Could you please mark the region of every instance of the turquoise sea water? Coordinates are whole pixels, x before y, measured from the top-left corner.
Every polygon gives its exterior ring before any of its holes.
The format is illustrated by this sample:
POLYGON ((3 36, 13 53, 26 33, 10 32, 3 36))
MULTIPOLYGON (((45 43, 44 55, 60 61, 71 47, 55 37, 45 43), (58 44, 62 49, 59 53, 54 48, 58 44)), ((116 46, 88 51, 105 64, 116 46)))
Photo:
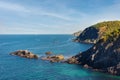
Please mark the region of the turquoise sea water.
POLYGON ((116 76, 109 75, 101 73, 91 71, 83 68, 79 65, 70 64, 60 63, 50 63, 47 61, 38 60, 22 58, 17 56, 13 56, 9 55, 9 53, 14 51, 22 49, 24 50, 28 50, 34 53, 40 55, 38 56, 43 56, 46 51, 51 51, 55 54, 62 54, 67 58, 74 55, 78 53, 86 50, 92 46, 93 45, 87 44, 83 44, 72 42, 72 40, 73 36, 69 35, 0 35, 0 80, 120 80, 120 77, 116 76))

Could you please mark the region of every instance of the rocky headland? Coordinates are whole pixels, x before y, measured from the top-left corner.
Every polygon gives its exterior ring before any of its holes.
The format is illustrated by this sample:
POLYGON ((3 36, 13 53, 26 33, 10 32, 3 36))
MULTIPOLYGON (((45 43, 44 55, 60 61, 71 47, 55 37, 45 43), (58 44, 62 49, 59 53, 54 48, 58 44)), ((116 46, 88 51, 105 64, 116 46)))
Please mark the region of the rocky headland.
POLYGON ((83 66, 84 67, 88 68, 92 68, 94 70, 100 71, 108 73, 115 75, 120 75, 120 21, 109 21, 105 22, 99 23, 98 24, 91 26, 85 29, 76 39, 77 40, 79 41, 77 42, 93 43, 95 44, 89 49, 88 50, 78 54, 67 60, 67 63, 79 64, 83 66))

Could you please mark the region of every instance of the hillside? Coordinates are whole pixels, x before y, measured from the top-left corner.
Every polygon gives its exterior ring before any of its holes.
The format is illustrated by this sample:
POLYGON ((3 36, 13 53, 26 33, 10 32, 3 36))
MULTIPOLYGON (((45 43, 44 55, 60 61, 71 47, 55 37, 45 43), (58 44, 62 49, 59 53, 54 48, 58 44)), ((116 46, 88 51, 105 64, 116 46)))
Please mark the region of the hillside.
POLYGON ((82 40, 87 39, 92 40, 96 40, 96 43, 89 49, 88 50, 78 54, 69 59, 68 58, 68 63, 76 63, 84 66, 85 67, 90 67, 94 70, 96 70, 100 71, 105 72, 116 75, 120 75, 120 21, 108 21, 110 22, 105 22, 99 23, 88 28, 83 31, 83 33, 81 33, 79 37, 81 38, 81 36, 83 37, 82 35, 84 34, 85 37, 84 39, 79 39, 82 40), (87 38, 85 35, 89 35, 87 38), (92 31, 96 31, 97 32, 92 32, 92 31), (89 32, 86 32, 87 31, 89 32), (88 33, 90 34, 87 34, 88 33))
POLYGON ((109 37, 113 37, 119 34, 120 30, 120 21, 108 21, 104 22, 98 23, 87 28, 74 40, 78 42, 91 43, 95 43, 101 39, 103 39, 105 42, 109 37))

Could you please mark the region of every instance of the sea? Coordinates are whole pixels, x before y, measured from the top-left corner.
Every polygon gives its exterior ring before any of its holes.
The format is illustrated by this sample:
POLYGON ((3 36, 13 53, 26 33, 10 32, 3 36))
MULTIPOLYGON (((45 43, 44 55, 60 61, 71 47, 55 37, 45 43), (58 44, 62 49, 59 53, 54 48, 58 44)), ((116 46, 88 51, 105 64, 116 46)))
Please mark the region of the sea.
POLYGON ((29 59, 10 55, 10 53, 19 50, 28 50, 33 53, 39 55, 39 57, 44 56, 45 56, 45 52, 51 51, 54 54, 60 54, 64 55, 66 59, 79 53, 80 52, 82 52, 88 49, 93 45, 91 44, 86 44, 74 42, 71 40, 75 37, 71 35, 19 35, 15 34, 17 35, 0 35, 0 80, 120 80, 120 76, 115 76, 103 73, 97 72, 95 72, 89 69, 84 69, 82 66, 74 64, 60 63, 51 63, 48 61, 43 61, 39 59, 38 60, 34 59, 29 59))

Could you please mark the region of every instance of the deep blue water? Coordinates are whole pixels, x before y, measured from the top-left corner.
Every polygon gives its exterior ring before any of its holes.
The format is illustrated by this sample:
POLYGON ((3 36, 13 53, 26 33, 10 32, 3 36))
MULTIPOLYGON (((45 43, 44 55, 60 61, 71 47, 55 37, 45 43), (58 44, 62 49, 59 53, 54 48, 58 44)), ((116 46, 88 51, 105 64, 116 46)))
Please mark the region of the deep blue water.
POLYGON ((55 54, 63 54, 66 58, 74 55, 78 53, 86 50, 92 46, 93 45, 87 44, 83 44, 72 42, 72 40, 73 36, 69 35, 0 35, 0 80, 120 80, 120 77, 116 76, 109 75, 97 72, 93 72, 93 71, 82 68, 80 65, 69 64, 61 63, 50 63, 47 61, 38 60, 22 58, 17 56, 13 56, 9 55, 9 53, 17 50, 28 50, 34 53, 40 55, 38 56, 43 56, 45 52, 50 51, 51 51, 55 54))

